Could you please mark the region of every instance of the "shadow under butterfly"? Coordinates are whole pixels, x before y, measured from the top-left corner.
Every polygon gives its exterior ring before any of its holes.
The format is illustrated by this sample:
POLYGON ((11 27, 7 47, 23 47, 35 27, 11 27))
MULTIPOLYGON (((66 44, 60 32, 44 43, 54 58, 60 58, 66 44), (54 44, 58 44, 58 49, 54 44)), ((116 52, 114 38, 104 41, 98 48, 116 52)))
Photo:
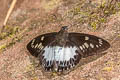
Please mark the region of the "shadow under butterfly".
POLYGON ((30 54, 39 59, 39 62, 41 66, 45 71, 50 72, 62 73, 70 71, 76 67, 78 65, 82 65, 86 63, 90 62, 94 60, 94 58, 96 59, 106 53, 99 53, 106 50, 110 47, 110 44, 108 42, 101 38, 97 37, 96 36, 82 33, 68 33, 67 30, 68 29, 67 26, 63 26, 59 32, 56 32, 44 34, 37 37, 30 41, 27 45, 27 49, 29 50, 30 54))

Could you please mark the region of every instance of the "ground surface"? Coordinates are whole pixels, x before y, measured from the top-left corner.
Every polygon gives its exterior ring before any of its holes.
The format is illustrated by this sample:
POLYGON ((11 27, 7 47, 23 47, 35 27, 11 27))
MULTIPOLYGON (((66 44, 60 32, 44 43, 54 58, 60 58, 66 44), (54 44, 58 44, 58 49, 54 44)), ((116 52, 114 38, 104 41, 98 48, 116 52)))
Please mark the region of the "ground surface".
MULTIPOLYGON (((58 80, 120 80, 120 12, 118 9, 114 14, 112 13, 106 17, 102 16, 103 17, 105 18, 105 22, 102 22, 100 25, 98 22, 94 23, 93 24, 94 18, 88 18, 89 16, 86 17, 87 12, 84 14, 83 12, 88 9, 90 11, 94 9, 95 5, 99 5, 99 0, 97 0, 98 2, 95 0, 92 1, 92 6, 89 2, 89 0, 85 1, 73 0, 18 0, 17 4, 9 19, 7 26, 3 31, 5 36, 2 36, 0 43, 0 80, 53 80, 51 79, 58 80), (72 32, 80 32, 92 34, 103 38, 110 42, 111 46, 106 52, 107 52, 107 54, 101 57, 96 60, 81 66, 76 69, 68 74, 60 76, 56 76, 53 78, 49 77, 46 75, 44 75, 42 71, 34 67, 31 57, 31 56, 27 50, 26 47, 27 44, 30 40, 38 35, 45 33, 59 31, 59 29, 64 25, 68 25, 69 27, 69 31, 72 32), (83 7, 81 8, 77 8, 75 7, 79 7, 79 5, 83 7), (5 34, 10 32, 10 35, 5 35, 5 34), (90 23, 91 25, 88 24, 90 23), (97 25, 95 24, 98 23, 97 25)), ((0 18, 0 26, 1 26, 9 6, 10 6, 10 2, 4 2, 7 0, 1 0, 2 5, 7 5, 7 7, 0 8, 1 13, 0 18)), ((103 21, 104 19, 100 16, 100 17, 103 21)))

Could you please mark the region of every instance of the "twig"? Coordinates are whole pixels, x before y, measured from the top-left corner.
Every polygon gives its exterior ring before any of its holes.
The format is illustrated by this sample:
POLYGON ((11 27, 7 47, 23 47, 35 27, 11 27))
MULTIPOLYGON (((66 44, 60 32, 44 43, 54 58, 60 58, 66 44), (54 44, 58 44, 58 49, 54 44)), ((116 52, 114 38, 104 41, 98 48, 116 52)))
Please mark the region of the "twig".
POLYGON ((6 24, 11 13, 17 1, 18 0, 13 0, 9 9, 7 13, 6 17, 4 21, 2 31, 6 25, 6 24))

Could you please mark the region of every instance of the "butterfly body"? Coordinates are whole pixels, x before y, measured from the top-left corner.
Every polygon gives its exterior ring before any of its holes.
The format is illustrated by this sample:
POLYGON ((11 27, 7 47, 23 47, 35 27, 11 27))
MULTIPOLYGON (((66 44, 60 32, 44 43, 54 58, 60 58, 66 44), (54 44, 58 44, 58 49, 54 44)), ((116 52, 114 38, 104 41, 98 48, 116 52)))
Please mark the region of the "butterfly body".
POLYGON ((44 70, 49 71, 61 72, 67 70, 69 70, 73 68, 80 62, 81 58, 85 58, 89 56, 91 56, 97 54, 101 54, 98 52, 101 52, 109 48, 110 46, 110 44, 106 41, 101 38, 92 35, 80 33, 68 33, 67 31, 67 27, 65 26, 64 28, 63 26, 59 32, 44 34, 39 36, 35 38, 31 41, 28 43, 27 48, 32 55, 38 58, 39 58, 40 63, 44 69, 44 70))

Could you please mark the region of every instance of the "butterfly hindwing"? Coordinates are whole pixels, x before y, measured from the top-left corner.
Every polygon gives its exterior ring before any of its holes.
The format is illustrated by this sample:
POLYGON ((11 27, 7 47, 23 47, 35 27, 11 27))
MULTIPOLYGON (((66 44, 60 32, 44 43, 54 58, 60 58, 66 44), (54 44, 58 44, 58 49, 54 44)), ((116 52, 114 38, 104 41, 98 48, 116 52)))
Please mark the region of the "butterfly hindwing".
POLYGON ((53 70, 57 71, 60 71, 67 70, 74 67, 74 66, 78 64, 80 59, 81 59, 81 55, 79 53, 79 49, 75 44, 71 42, 67 42, 65 46, 61 46, 57 44, 55 42, 47 46, 43 49, 43 54, 42 52, 39 56, 39 58, 41 62, 40 62, 43 67, 44 67, 46 71, 52 71, 50 70, 55 71, 53 70))
POLYGON ((40 55, 41 50, 46 46, 52 42, 55 38, 56 33, 55 32, 53 33, 44 34, 39 36, 38 36, 32 40, 27 44, 27 48, 32 55, 36 57, 38 56, 39 53, 40 55))
POLYGON ((83 57, 85 57, 93 55, 96 53, 101 52, 109 48, 110 46, 110 44, 108 42, 101 38, 97 37, 93 35, 86 34, 82 33, 70 33, 69 35, 69 39, 77 45, 78 45, 79 48, 81 52, 82 55, 83 53, 83 57))

